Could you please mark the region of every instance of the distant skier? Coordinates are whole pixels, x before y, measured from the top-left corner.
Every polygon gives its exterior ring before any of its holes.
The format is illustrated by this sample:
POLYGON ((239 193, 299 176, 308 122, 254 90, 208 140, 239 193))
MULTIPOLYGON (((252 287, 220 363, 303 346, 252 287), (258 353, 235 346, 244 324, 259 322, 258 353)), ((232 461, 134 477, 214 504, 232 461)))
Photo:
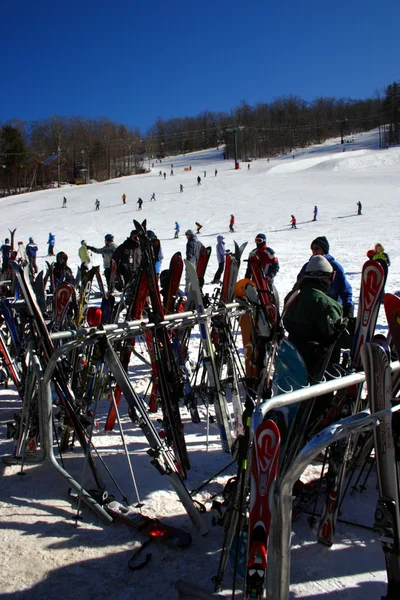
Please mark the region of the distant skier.
POLYGON ((38 269, 36 261, 38 249, 38 247, 35 243, 32 237, 31 238, 30 236, 28 245, 26 247, 26 255, 28 259, 29 265, 33 273, 37 274, 38 270, 38 269))
POLYGON ((235 218, 233 214, 231 214, 230 219, 229 226, 229 230, 232 234, 234 232, 234 228, 235 218))
POLYGON ((250 170, 250 163, 248 163, 248 170, 250 170))
POLYGON ((48 243, 48 256, 54 256, 55 237, 55 235, 50 232, 49 234, 48 243))
POLYGON ((171 169, 170 174, 172 177, 174 174, 173 169, 171 169))
POLYGON ((318 212, 318 208, 315 204, 313 212, 313 221, 317 221, 318 212))
POLYGON ((156 201, 155 194, 154 192, 153 192, 150 199, 150 203, 152 201, 156 201))
POLYGON ((204 179, 206 176, 206 171, 204 171, 204 179))
POLYGON ((293 215, 291 215, 291 228, 293 228, 297 229, 297 224, 296 226, 297 221, 295 216, 293 215))
POLYGON ((182 184, 180 184, 180 192, 182 193, 184 188, 182 184))
POLYGON ((8 269, 9 261, 10 259, 11 247, 9 238, 6 238, 4 243, 0 248, 0 249, 2 256, 2 274, 7 273, 8 269))
POLYGON ((142 208, 143 200, 139 197, 137 202, 138 206, 138 210, 142 210, 142 208))
POLYGON ((98 211, 100 210, 100 201, 97 199, 96 198, 95 205, 95 210, 98 211))
POLYGON ((215 177, 216 177, 218 173, 217 169, 215 169, 215 177))
POLYGON ((126 204, 126 195, 127 194, 123 193, 122 198, 123 204, 126 204))
POLYGON ((358 210, 357 214, 360 215, 362 215, 362 204, 359 200, 357 203, 358 210))
POLYGON ((220 279, 224 269, 226 252, 225 247, 224 237, 220 234, 217 238, 216 253, 217 254, 218 268, 215 274, 213 279, 212 284, 216 284, 220 283, 220 279))
POLYGON ((63 200, 62 208, 66 208, 67 206, 67 200, 65 196, 64 195, 63 200))
POLYGON ((197 227, 196 234, 199 234, 201 229, 202 229, 203 226, 200 223, 196 222, 195 221, 196 229, 197 227))
POLYGON ((180 227, 179 223, 177 222, 175 222, 175 227, 174 231, 175 231, 174 237, 175 239, 179 237, 180 227))
POLYGON ((201 184, 201 178, 199 175, 197 178, 197 183, 199 187, 201 184))
POLYGON ((166 172, 163 173, 164 181, 166 178, 166 172))
POLYGON ((162 176, 162 172, 160 169, 159 174, 159 176, 163 177, 162 176))

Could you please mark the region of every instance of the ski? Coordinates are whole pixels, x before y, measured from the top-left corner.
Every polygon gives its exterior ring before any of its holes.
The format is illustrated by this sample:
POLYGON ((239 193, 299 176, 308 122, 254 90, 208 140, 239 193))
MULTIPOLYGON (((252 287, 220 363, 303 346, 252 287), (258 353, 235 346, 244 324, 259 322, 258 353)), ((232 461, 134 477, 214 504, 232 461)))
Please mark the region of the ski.
POLYGON ((229 453, 232 445, 232 437, 230 427, 229 417, 225 398, 222 391, 215 360, 215 354, 210 332, 208 320, 205 315, 203 300, 199 280, 194 267, 190 261, 185 260, 186 271, 188 275, 190 283, 190 289, 189 296, 193 297, 196 307, 197 312, 202 319, 199 326, 204 354, 203 360, 206 367, 210 386, 211 395, 213 399, 220 434, 221 444, 224 451, 229 453))
POLYGON ((278 471, 278 463, 280 451, 280 430, 272 420, 266 420, 257 429, 254 436, 251 466, 251 480, 249 518, 248 551, 245 586, 245 599, 251 599, 262 600, 264 593, 265 578, 267 570, 267 557, 269 533, 271 520, 271 508, 274 485, 278 471))

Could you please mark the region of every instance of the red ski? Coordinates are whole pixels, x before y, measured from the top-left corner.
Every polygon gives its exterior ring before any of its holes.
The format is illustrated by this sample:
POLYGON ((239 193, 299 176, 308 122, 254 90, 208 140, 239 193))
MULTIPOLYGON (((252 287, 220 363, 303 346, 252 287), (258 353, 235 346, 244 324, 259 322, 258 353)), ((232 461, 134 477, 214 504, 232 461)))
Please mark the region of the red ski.
POLYGON ((278 471, 278 463, 280 451, 280 433, 276 423, 271 420, 267 420, 260 425, 255 433, 252 452, 250 501, 248 558, 247 563, 245 597, 247 599, 262 600, 267 566, 267 553, 271 516, 271 508, 274 485, 278 471))

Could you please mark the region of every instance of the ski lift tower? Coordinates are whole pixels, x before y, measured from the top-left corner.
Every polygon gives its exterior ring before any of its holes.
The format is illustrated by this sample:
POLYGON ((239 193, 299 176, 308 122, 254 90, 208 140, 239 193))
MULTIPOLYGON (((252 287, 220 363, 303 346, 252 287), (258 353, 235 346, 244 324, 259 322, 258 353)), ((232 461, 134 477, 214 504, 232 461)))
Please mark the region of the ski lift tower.
POLYGON ((227 127, 226 132, 231 133, 233 133, 234 153, 235 169, 239 169, 240 165, 238 161, 237 150, 237 143, 236 132, 244 129, 244 126, 239 126, 237 127, 228 128, 227 127))

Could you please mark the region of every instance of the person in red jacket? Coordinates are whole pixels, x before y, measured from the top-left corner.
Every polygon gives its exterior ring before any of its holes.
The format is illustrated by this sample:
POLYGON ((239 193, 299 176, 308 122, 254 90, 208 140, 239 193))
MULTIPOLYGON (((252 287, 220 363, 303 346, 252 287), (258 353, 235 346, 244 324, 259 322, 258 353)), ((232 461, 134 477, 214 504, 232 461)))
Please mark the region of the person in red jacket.
POLYGON ((297 223, 296 218, 294 215, 291 215, 291 227, 296 229, 297 228, 296 223, 297 223))
MULTIPOLYGON (((256 247, 249 254, 249 258, 252 256, 257 256, 260 260, 262 266, 264 277, 268 277, 272 282, 279 269, 279 263, 278 259, 275 255, 274 250, 266 245, 266 236, 264 233, 260 233, 255 237, 256 247)), ((248 263, 245 278, 251 278, 252 273, 250 263, 248 263)))
POLYGON ((229 230, 230 232, 234 232, 234 228, 235 218, 233 214, 231 214, 230 219, 229 226, 229 230))

